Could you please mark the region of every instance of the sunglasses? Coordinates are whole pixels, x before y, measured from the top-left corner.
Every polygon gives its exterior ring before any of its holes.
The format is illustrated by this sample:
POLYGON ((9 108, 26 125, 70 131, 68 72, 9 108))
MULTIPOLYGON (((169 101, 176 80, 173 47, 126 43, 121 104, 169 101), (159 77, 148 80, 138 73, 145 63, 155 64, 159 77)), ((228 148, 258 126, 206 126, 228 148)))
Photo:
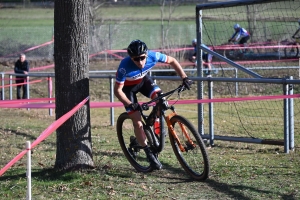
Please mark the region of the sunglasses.
POLYGON ((137 61, 142 61, 147 57, 145 56, 139 56, 141 57, 137 57, 133 58, 133 60, 139 62, 137 61))

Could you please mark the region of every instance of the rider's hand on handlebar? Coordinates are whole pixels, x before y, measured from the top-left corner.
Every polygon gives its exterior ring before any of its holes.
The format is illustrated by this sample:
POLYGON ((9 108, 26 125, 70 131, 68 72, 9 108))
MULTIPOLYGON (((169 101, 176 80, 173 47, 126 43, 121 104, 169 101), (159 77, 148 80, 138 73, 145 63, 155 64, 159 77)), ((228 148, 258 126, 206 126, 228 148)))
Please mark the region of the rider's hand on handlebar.
POLYGON ((187 77, 186 76, 183 80, 182 86, 183 84, 189 91, 191 87, 191 86, 193 83, 194 82, 187 77))
POLYGON ((139 103, 132 103, 127 106, 127 107, 131 109, 133 111, 135 111, 139 109, 140 105, 139 103))
POLYGON ((231 42, 233 40, 229 39, 228 42, 231 42))
POLYGON ((295 37, 296 36, 292 36, 293 40, 295 37))

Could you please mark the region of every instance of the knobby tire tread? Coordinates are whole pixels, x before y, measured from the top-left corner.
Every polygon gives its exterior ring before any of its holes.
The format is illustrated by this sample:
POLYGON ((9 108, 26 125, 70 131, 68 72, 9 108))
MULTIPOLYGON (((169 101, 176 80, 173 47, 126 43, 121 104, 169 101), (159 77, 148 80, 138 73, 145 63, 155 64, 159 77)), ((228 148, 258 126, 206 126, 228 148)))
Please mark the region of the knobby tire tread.
MULTIPOLYGON (((125 113, 127 112, 123 113, 118 117, 116 126, 117 130, 117 134, 120 146, 125 156, 130 163, 137 171, 142 172, 149 172, 154 171, 148 162, 147 165, 148 166, 142 165, 132 157, 128 150, 129 143, 125 143, 126 139, 130 139, 128 138, 124 139, 123 127, 126 120, 131 120, 127 113, 125 113)), ((132 128, 132 134, 134 137, 134 131, 132 128)), ((142 149, 141 149, 140 151, 145 151, 142 149)), ((141 152, 143 153, 145 152, 141 152)))
POLYGON ((174 152, 177 158, 181 165, 184 169, 194 180, 203 181, 207 179, 209 175, 210 167, 208 155, 206 149, 206 147, 201 137, 192 124, 185 118, 181 116, 177 115, 173 116, 170 120, 172 125, 179 126, 179 125, 175 123, 181 122, 183 124, 194 137, 197 143, 197 144, 200 148, 202 158, 203 162, 203 170, 200 172, 193 171, 196 169, 192 169, 185 161, 184 156, 181 155, 181 152, 176 143, 176 142, 171 133, 169 133, 170 141, 171 144, 174 152))

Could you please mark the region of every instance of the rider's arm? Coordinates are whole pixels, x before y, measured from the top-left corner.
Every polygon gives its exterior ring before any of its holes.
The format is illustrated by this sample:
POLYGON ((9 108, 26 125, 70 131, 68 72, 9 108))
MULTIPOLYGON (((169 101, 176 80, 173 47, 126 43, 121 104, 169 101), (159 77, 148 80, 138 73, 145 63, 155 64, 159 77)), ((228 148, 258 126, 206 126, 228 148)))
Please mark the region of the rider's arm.
POLYGON ((235 32, 229 40, 229 41, 233 40, 236 35, 238 32, 235 32))
POLYGON ((182 79, 186 77, 188 76, 186 75, 178 61, 174 58, 170 56, 168 56, 167 63, 171 65, 177 73, 182 79))
POLYGON ((295 37, 298 33, 300 30, 300 28, 298 28, 292 37, 295 37))
POLYGON ((132 102, 127 98, 125 94, 122 90, 124 85, 122 84, 115 83, 114 88, 114 93, 117 98, 125 105, 123 106, 127 106, 131 104, 132 102))

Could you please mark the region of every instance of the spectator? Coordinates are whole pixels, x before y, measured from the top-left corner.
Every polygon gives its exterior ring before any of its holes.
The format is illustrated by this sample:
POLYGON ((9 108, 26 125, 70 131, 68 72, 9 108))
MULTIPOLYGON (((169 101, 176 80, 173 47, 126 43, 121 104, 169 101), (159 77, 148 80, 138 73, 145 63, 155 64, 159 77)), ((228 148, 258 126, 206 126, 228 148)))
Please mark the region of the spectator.
MULTIPOLYGON (((203 65, 206 70, 205 69, 205 73, 207 77, 211 77, 211 72, 212 68, 211 64, 213 55, 206 53, 208 52, 202 51, 202 55, 203 65)), ((196 65, 197 63, 196 59, 197 51, 197 39, 193 39, 192 41, 192 45, 194 48, 194 52, 192 56, 191 61, 194 61, 196 65)), ((201 44, 204 46, 209 49, 212 49, 208 47, 205 44, 201 44)))
POLYGON ((159 86, 155 84, 151 78, 147 75, 151 68, 153 68, 157 62, 170 64, 183 81, 183 83, 189 90, 191 82, 176 59, 161 53, 148 50, 146 44, 140 40, 133 40, 129 45, 127 49, 128 56, 121 61, 117 71, 114 92, 116 96, 123 104, 133 123, 135 136, 133 141, 137 141, 143 148, 146 154, 150 164, 155 169, 161 169, 162 165, 157 158, 157 154, 156 156, 147 145, 147 140, 144 131, 140 112, 138 112, 139 105, 137 98, 137 93, 140 93, 149 98, 153 98, 157 97, 157 93, 161 92, 159 86))
MULTIPOLYGON (((29 63, 26 59, 26 55, 24 54, 20 54, 20 56, 16 63, 15 62, 14 72, 17 74, 28 74, 29 70, 29 63)), ((21 93, 20 95, 21 86, 23 89, 23 93, 22 97, 23 99, 27 99, 27 76, 16 76, 16 83, 21 85, 17 85, 17 99, 21 99, 21 93)))

